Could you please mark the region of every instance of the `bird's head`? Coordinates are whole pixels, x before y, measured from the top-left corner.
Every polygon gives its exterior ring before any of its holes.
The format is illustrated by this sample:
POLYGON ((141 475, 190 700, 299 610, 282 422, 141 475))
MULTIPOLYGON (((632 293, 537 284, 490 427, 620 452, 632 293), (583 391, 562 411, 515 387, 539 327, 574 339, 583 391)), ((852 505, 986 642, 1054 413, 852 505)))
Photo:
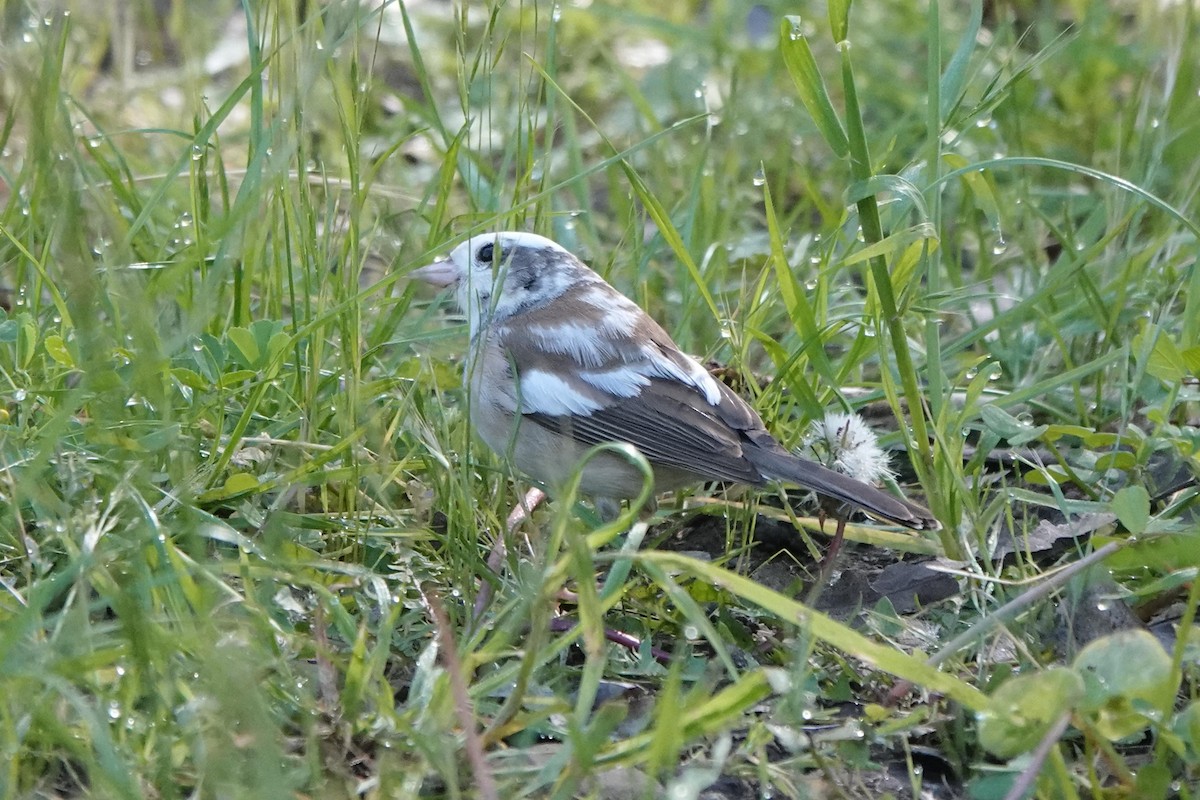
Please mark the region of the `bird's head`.
POLYGON ((559 296, 578 281, 591 279, 595 274, 566 249, 546 237, 524 232, 495 232, 476 235, 456 246, 446 258, 412 271, 409 276, 437 286, 454 288, 459 307, 469 316, 472 337, 493 321, 502 321, 523 310, 537 307, 559 296))

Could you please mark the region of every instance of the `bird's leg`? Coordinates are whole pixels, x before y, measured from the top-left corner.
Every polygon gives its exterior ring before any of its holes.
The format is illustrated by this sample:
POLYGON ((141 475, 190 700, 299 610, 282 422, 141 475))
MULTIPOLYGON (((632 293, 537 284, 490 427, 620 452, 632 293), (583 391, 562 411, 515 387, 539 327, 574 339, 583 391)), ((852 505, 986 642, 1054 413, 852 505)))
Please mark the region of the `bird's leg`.
MULTIPOLYGON (((604 633, 606 639, 633 652, 640 652, 642 641, 633 635, 610 628, 605 628, 604 633)), ((566 632, 571 630, 578 624, 577 620, 562 616, 551 618, 551 630, 555 632, 566 632)), ((671 654, 657 647, 651 647, 650 651, 652 658, 661 663, 669 663, 671 654)))
MULTIPOLYGON (((517 505, 512 509, 507 518, 504 533, 496 538, 487 560, 487 567, 494 574, 499 574, 507 553, 506 541, 529 516, 536 507, 545 499, 546 495, 541 489, 535 487, 528 490, 517 505)), ((492 591, 490 582, 482 581, 473 609, 473 619, 478 620, 491 599, 492 591)), ((531 547, 527 541, 527 546, 531 547)))
MULTIPOLYGON (((838 515, 836 519, 836 528, 832 538, 820 563, 817 577, 806 598, 806 602, 810 605, 814 605, 822 592, 829 582, 844 539, 846 521, 844 516, 838 515)), ((823 509, 819 517, 822 531, 824 531, 825 514, 823 509)))

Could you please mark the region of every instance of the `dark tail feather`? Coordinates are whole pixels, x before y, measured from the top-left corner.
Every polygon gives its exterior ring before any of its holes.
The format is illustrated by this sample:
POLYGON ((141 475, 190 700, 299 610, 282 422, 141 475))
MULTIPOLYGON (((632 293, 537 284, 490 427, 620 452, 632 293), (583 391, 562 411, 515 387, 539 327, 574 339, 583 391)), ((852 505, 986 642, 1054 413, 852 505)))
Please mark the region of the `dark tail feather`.
POLYGON ((746 454, 767 477, 795 484, 832 498, 860 508, 873 515, 916 530, 936 530, 941 526, 929 511, 917 505, 885 493, 863 482, 827 468, 817 463, 796 457, 782 449, 748 448, 746 454))

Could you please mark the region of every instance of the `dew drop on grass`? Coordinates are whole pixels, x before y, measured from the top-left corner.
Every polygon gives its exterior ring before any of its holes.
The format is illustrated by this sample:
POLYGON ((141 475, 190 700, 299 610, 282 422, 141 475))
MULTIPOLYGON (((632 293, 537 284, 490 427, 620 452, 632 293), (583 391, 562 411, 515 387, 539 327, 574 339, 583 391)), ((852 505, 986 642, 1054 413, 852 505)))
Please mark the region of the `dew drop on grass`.
POLYGON ((992 248, 992 254, 996 256, 1002 255, 1007 249, 1008 245, 1003 237, 998 237, 992 248))
POLYGON ((753 185, 757 187, 762 186, 766 183, 766 178, 764 170, 761 166, 753 177, 753 185))

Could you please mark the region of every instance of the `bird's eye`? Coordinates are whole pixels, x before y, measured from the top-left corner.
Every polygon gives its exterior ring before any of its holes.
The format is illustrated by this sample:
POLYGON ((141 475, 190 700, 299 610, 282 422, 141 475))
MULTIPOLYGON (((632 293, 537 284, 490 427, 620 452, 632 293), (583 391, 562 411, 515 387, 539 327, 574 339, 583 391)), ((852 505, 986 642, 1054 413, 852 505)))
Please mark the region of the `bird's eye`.
POLYGON ((480 247, 477 253, 477 260, 481 263, 489 264, 492 263, 494 255, 494 244, 489 243, 480 247))

